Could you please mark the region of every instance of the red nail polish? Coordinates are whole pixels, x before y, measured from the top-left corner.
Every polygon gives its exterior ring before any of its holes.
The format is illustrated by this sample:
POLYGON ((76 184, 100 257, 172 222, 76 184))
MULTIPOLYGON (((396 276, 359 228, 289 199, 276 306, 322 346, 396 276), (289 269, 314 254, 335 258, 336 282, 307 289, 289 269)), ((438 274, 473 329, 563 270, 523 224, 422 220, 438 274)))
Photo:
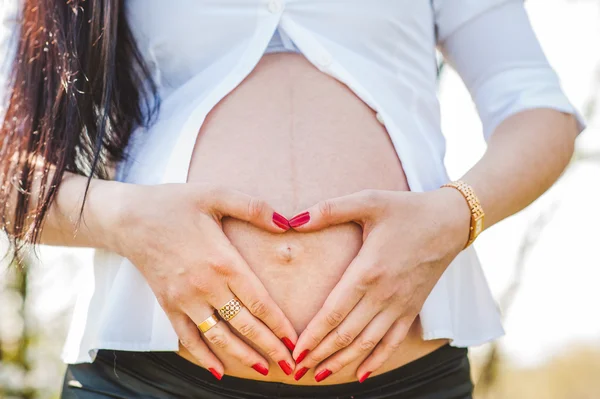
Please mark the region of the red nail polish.
POLYGON ((316 375, 315 374, 315 378, 316 382, 320 382, 322 381, 332 374, 332 372, 328 369, 324 369, 316 375))
POLYGON ((294 377, 295 380, 298 381, 304 376, 309 369, 306 367, 304 367, 297 371, 294 377))
POLYGON ((310 221, 310 216, 309 212, 304 212, 295 216, 291 219, 289 221, 289 225, 294 228, 305 224, 310 221))
POLYGON ((292 353, 295 348, 295 346, 289 338, 285 337, 284 337, 281 339, 284 344, 292 353))
POLYGON ((259 373, 265 376, 268 375, 268 369, 262 365, 258 363, 252 366, 253 369, 259 373))
POLYGON ((295 361, 296 363, 297 364, 301 362, 306 356, 309 352, 309 350, 307 349, 300 353, 300 354, 295 361))
POLYGON ((289 230, 290 226, 288 221, 287 218, 276 212, 274 212, 272 218, 273 222, 279 227, 284 230, 289 230))
POLYGON ((359 380, 360 383, 362 383, 370 376, 371 372, 368 372, 364 374, 359 380))
POLYGON ((284 360, 282 360, 278 362, 279 365, 286 375, 290 375, 293 371, 292 367, 284 360))
POLYGON ((209 370, 212 374, 216 378, 219 380, 223 379, 222 378, 222 374, 221 376, 214 368, 209 368, 209 370))

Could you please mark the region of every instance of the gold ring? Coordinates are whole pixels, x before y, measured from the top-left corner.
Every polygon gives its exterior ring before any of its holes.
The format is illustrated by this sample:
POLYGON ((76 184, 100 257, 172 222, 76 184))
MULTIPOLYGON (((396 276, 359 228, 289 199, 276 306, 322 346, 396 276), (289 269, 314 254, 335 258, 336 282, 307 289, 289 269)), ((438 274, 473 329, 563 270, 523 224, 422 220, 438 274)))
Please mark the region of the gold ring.
POLYGON ((213 314, 199 324, 198 325, 199 330, 203 333, 205 333, 213 327, 219 322, 219 320, 214 313, 213 314))
POLYGON ((241 303, 236 297, 234 297, 218 310, 219 313, 224 320, 229 321, 238 314, 241 310, 243 305, 241 303))

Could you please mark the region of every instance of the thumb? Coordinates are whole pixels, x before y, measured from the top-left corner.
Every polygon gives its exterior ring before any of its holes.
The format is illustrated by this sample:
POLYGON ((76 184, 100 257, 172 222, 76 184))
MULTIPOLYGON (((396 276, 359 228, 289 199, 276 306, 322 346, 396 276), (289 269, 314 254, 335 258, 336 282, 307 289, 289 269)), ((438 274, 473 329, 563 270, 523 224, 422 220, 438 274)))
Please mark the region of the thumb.
POLYGON ((211 209, 221 218, 227 216, 246 221, 264 230, 274 233, 281 233, 290 229, 287 219, 275 211, 269 203, 263 199, 249 195, 237 190, 231 189, 220 189, 215 191, 211 209))
POLYGON ((296 230, 304 232, 319 230, 329 226, 349 222, 357 222, 362 228, 366 220, 370 215, 373 207, 372 200, 373 196, 370 190, 364 190, 348 195, 324 200, 297 214, 289 220, 290 226, 296 230))

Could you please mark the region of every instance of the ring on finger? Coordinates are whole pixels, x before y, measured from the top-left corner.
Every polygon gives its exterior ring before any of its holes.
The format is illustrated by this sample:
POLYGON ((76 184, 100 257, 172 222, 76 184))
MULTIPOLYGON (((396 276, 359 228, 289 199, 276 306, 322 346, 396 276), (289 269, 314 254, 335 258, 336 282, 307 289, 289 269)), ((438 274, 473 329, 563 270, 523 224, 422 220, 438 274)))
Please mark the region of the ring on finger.
POLYGON ((199 324, 198 323, 198 328, 202 333, 206 333, 208 331, 213 327, 219 322, 219 320, 214 313, 213 314, 199 324))
POLYGON ((230 300, 218 310, 219 313, 224 320, 229 321, 238 314, 241 310, 243 306, 239 300, 235 297, 230 300))

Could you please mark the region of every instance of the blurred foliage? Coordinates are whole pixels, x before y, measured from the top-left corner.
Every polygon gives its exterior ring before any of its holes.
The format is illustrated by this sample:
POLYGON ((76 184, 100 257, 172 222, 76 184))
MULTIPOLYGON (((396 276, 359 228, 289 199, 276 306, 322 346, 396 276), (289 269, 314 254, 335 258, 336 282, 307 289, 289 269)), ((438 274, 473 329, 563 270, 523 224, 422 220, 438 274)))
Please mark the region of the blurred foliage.
POLYGON ((14 303, 14 314, 6 317, 4 321, 11 320, 12 329, 5 328, 0 330, 0 362, 2 366, 0 377, 0 393, 2 397, 30 399, 35 398, 35 389, 24 382, 31 370, 31 365, 28 355, 28 350, 34 338, 28 321, 27 308, 28 288, 27 265, 17 265, 12 262, 4 272, 3 303, 11 302, 10 297, 14 303))
MULTIPOLYGON (((51 399, 57 397, 65 366, 60 362, 59 353, 65 336, 67 323, 66 312, 53 312, 48 322, 33 311, 40 300, 40 290, 39 277, 44 275, 37 260, 31 256, 27 256, 23 265, 0 263, 0 399, 51 399)), ((0 238, 0 251, 4 249, 2 243, 0 238)))

